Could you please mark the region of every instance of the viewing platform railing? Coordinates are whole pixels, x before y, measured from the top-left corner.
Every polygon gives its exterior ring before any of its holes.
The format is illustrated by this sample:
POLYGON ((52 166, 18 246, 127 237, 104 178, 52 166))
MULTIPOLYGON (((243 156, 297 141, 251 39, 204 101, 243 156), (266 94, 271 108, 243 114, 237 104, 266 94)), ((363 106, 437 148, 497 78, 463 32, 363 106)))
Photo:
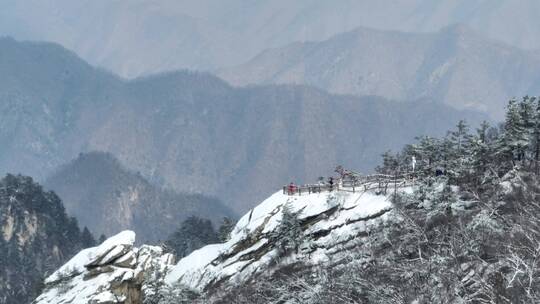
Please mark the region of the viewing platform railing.
POLYGON ((287 185, 283 187, 283 194, 294 195, 299 195, 316 193, 336 191, 358 192, 360 191, 364 192, 370 190, 377 190, 378 192, 386 194, 389 189, 394 189, 406 187, 412 185, 414 176, 410 174, 396 176, 392 175, 376 174, 371 175, 361 176, 354 176, 354 178, 338 179, 331 185, 328 183, 324 183, 297 185, 287 185))

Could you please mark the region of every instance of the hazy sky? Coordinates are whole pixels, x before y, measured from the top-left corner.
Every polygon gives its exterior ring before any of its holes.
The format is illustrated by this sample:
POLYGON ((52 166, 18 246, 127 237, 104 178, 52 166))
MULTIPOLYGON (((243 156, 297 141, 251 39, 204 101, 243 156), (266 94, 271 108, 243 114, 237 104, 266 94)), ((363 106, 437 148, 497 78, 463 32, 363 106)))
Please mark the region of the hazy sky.
POLYGON ((235 65, 245 62, 263 50, 296 41, 325 39, 335 34, 353 29, 359 26, 406 31, 436 31, 453 23, 463 23, 486 36, 523 48, 540 48, 540 0, 379 0, 375 1, 353 0, 272 0, 146 0, 0 0, 0 35, 9 35, 19 39, 44 40, 57 42, 75 51, 90 63, 106 67, 122 75, 131 77, 147 73, 180 68, 201 69, 213 69, 235 65))

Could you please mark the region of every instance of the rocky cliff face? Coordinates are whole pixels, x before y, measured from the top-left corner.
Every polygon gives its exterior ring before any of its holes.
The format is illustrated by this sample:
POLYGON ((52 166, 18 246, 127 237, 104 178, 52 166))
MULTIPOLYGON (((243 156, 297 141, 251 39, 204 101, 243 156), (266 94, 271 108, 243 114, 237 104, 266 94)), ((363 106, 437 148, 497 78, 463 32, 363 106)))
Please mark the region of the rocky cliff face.
POLYGON ((271 275, 274 270, 301 263, 306 268, 342 263, 351 248, 362 248, 362 243, 372 231, 381 229, 396 219, 388 196, 371 192, 353 192, 351 188, 337 192, 327 192, 290 196, 281 192, 276 193, 241 218, 234 229, 228 242, 206 246, 192 253, 173 266, 171 256, 154 247, 133 248, 134 233, 124 232, 108 240, 98 247, 84 250, 47 279, 45 292, 36 300, 34 304, 57 303, 137 303, 146 295, 151 297, 155 290, 150 288, 149 276, 156 269, 159 273, 157 277, 163 278, 163 287, 183 288, 197 292, 201 292, 240 285, 261 275, 271 275))
POLYGON ((340 191, 292 196, 279 192, 273 195, 240 219, 232 233, 231 240, 226 243, 206 246, 183 259, 173 268, 167 277, 167 282, 171 284, 178 283, 200 291, 214 289, 222 285, 241 284, 263 273, 267 275, 280 268, 301 263, 303 267, 313 267, 339 262, 347 256, 347 249, 352 247, 361 248, 363 240, 373 230, 381 230, 393 216, 391 202, 386 195, 378 195, 373 192, 358 192, 340 191), (292 215, 292 223, 286 221, 287 214, 292 215))
POLYGON ((63 199, 67 212, 76 217, 81 225, 88 227, 93 234, 97 236, 103 234, 110 236, 124 230, 133 230, 137 235, 138 244, 145 243, 154 243, 164 239, 179 227, 180 223, 190 216, 197 216, 210 219, 217 223, 224 216, 233 216, 232 212, 217 199, 203 196, 175 192, 171 190, 165 190, 152 184, 139 174, 129 171, 111 154, 98 152, 82 153, 74 160, 63 166, 45 182, 48 188, 54 190, 63 199))
POLYGON ((12 304, 19 303, 27 303, 39 293, 44 275, 51 273, 71 256, 86 246, 76 220, 67 216, 61 201, 54 193, 45 191, 29 177, 8 175, 0 180, 0 303, 12 304))
POLYGON ((146 287, 147 278, 154 272, 166 273, 168 268, 174 264, 174 256, 164 253, 160 247, 149 246, 133 247, 136 235, 131 231, 124 231, 108 239, 99 246, 83 250, 45 280, 45 290, 34 302, 35 304, 54 303, 87 303, 102 304, 109 303, 140 304, 143 300, 143 293, 146 287))

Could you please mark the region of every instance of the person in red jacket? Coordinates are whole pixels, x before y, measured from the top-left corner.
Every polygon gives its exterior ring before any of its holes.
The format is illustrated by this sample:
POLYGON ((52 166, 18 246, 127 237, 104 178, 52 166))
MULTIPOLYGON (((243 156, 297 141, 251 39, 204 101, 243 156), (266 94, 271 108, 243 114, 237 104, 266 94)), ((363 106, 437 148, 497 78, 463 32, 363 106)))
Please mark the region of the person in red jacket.
POLYGON ((293 195, 296 191, 296 187, 294 183, 292 182, 291 182, 288 187, 288 191, 289 195, 293 195))

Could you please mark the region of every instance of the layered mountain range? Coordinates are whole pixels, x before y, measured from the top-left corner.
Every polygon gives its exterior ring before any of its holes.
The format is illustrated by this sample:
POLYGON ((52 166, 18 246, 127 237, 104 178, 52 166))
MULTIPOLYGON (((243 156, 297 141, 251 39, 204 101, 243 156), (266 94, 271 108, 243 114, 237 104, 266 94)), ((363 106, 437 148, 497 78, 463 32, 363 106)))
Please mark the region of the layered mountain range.
POLYGON ((26 1, 4 0, 0 13, 0 35, 9 35, 20 39, 41 40, 57 42, 75 51, 87 61, 114 71, 121 75, 129 77, 182 68, 197 69, 217 69, 240 64, 266 49, 278 47, 297 41, 321 41, 339 33, 349 31, 360 26, 386 30, 398 30, 412 32, 434 32, 444 27, 457 23, 463 23, 484 35, 526 49, 540 49, 539 16, 540 8, 537 0, 499 0, 445 0, 441 1, 419 0, 344 1, 304 0, 291 2, 286 0, 270 1, 169 0, 129 1, 86 0, 82 1, 56 0, 38 0, 26 1))
POLYGON ((397 100, 431 98, 459 109, 470 108, 489 113, 496 119, 501 119, 504 112, 504 106, 509 98, 533 93, 540 90, 540 52, 522 50, 484 37, 464 26, 453 26, 434 33, 410 33, 374 30, 361 28, 334 36, 327 40, 319 42, 294 43, 283 47, 267 50, 240 66, 223 70, 217 74, 235 85, 260 84, 278 84, 291 83, 312 85, 334 93, 360 95, 375 95, 397 100))
POLYGON ((0 170, 4 172, 21 172, 43 180, 59 167, 77 157, 81 152, 102 151, 111 153, 129 170, 139 173, 151 183, 181 192, 200 193, 209 196, 219 196, 226 205, 236 210, 248 210, 254 200, 261 199, 277 187, 292 180, 315 179, 322 172, 331 172, 337 164, 366 171, 373 169, 380 154, 387 149, 395 149, 419 134, 441 134, 461 118, 475 123, 486 117, 475 112, 454 110, 446 105, 426 100, 397 103, 380 97, 358 97, 333 95, 308 86, 276 85, 236 88, 210 75, 188 72, 176 72, 128 81, 90 66, 72 53, 55 44, 20 42, 10 39, 0 39, 0 170))
POLYGON ((74 51, 50 42, 25 42, 0 37, 0 173, 29 174, 57 193, 46 191, 30 177, 9 174, 0 181, 0 303, 26 303, 40 294, 33 303, 264 303, 268 302, 307 303, 539 303, 538 276, 538 183, 538 111, 535 97, 506 103, 513 96, 536 94, 540 87, 539 5, 536 0, 346 1, 301 0, 297 1, 137 0, 131 1, 5 0, 0 11, 0 34, 22 39, 54 41, 74 51), (357 172, 343 171, 337 187, 320 183, 272 195, 257 206, 253 206, 286 183, 312 181, 333 171, 338 164, 357 172), (373 171, 381 153, 401 147, 415 136, 422 136, 398 154, 386 153, 375 178, 357 173, 373 171), (234 228, 228 217, 217 236, 210 221, 245 212, 234 228), (462 119, 471 122, 473 130, 481 120, 505 118, 505 125, 483 126, 471 133, 462 119), (110 235, 129 228, 96 246, 92 233, 110 235), (155 243, 176 232, 162 247, 136 245, 134 241, 155 243), (439 140, 429 136, 443 134, 459 120, 458 127, 439 140), (87 247, 57 271, 52 271, 79 250, 87 247), (172 250, 182 258, 175 265, 172 250), (340 183, 352 176, 349 187, 340 183), (199 247, 219 239, 222 243, 199 247), (215 73, 185 71, 181 68, 215 73))

